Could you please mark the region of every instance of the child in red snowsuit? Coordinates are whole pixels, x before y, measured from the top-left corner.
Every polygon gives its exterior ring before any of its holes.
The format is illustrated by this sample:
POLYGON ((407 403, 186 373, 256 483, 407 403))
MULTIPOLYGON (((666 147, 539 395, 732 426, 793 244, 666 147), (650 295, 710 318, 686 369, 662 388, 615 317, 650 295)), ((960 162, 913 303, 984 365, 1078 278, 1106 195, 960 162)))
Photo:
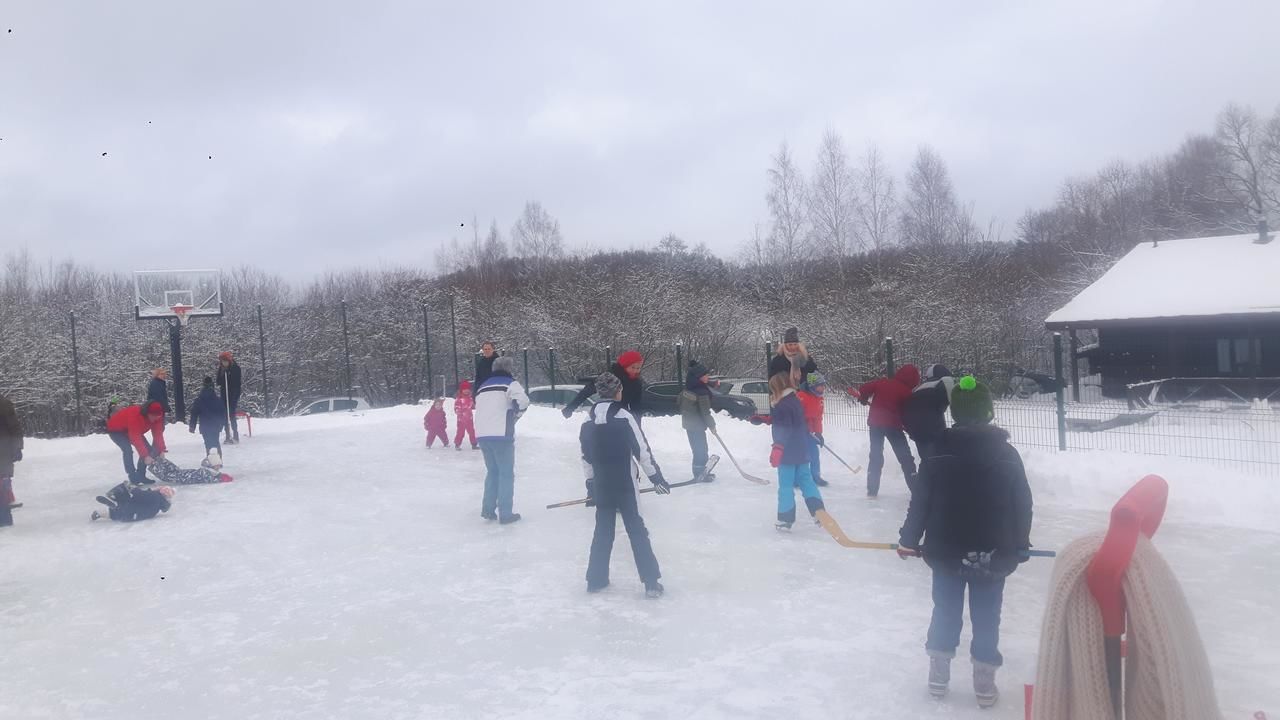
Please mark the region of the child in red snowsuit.
POLYGON ((454 443, 457 449, 461 451, 461 445, 464 435, 469 437, 472 449, 478 449, 473 419, 474 405, 474 400, 471 394, 471 383, 464 379, 459 385, 458 396, 455 400, 454 407, 457 429, 454 443))
POLYGON ((444 398, 438 398, 433 401, 431 408, 424 417, 424 428, 427 432, 426 447, 431 448, 438 437, 446 448, 449 444, 447 436, 447 419, 443 407, 444 398))
POLYGON ((830 484, 821 477, 821 447, 825 442, 823 435, 824 394, 826 387, 825 377, 816 372, 807 374, 806 383, 796 392, 804 411, 804 416, 809 434, 810 470, 816 485, 824 487, 830 484))

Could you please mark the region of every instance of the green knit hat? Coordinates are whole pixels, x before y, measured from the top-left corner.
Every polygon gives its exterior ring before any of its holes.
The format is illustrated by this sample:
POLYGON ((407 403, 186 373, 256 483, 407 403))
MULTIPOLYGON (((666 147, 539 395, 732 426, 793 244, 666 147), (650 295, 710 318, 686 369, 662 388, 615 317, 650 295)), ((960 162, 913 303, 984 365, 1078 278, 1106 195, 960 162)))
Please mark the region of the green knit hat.
POLYGON ((966 375, 959 380, 952 393, 950 402, 952 417, 957 425, 987 424, 994 420, 994 408, 992 394, 986 385, 977 381, 972 375, 966 375))

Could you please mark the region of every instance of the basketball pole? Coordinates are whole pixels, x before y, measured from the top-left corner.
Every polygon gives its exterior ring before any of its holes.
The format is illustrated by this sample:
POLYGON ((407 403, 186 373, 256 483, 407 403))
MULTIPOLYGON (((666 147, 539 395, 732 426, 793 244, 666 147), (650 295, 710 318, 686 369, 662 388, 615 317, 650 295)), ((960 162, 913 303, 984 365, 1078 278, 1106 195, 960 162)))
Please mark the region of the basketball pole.
POLYGON ((181 323, 176 320, 167 320, 169 326, 173 382, 174 410, 176 419, 180 422, 186 423, 186 410, 182 371, 181 348, 181 323))

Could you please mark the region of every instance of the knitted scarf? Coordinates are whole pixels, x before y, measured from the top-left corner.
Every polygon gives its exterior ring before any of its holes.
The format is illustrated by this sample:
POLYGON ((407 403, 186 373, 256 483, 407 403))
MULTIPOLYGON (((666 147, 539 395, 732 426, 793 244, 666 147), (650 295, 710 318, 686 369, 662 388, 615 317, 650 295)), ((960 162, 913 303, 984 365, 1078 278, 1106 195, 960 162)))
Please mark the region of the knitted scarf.
MULTIPOLYGON (((1187 601, 1170 567, 1146 537, 1140 537, 1122 586, 1128 611, 1128 654, 1125 670, 1125 720, 1221 720, 1209 662, 1187 601)), ((1059 553, 1054 569, 1042 630, 1032 716, 1036 720, 1114 720, 1106 674, 1101 613, 1086 584, 1086 567, 1101 545, 1104 533, 1096 533, 1076 540, 1059 553)))

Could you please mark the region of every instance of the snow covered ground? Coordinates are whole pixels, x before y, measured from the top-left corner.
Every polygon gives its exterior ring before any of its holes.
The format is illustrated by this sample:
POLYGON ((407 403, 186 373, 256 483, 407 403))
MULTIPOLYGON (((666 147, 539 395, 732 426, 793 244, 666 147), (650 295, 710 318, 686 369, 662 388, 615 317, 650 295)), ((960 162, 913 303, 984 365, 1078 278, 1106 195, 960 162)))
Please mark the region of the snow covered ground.
MULTIPOLYGON (((585 594, 583 577, 593 515, 583 508, 544 510, 544 504, 582 496, 575 430, 553 410, 534 408, 519 426, 516 504, 525 521, 503 528, 478 518, 483 463, 478 451, 424 450, 420 408, 406 407, 352 414, 255 421, 256 436, 226 451, 232 484, 179 488, 172 512, 136 525, 88 522, 95 495, 120 480, 119 453, 104 436, 29 443, 17 480, 17 526, 0 532, 0 718, 445 718, 1022 718, 1022 683, 1031 681, 1051 560, 1030 561, 1008 582, 1003 627, 1002 702, 990 712, 976 710, 968 683, 967 628, 949 698, 939 703, 926 696, 923 640, 930 610, 928 570, 888 552, 841 549, 819 528, 802 524, 789 536, 772 530, 776 489, 739 480, 726 460, 714 485, 677 489, 667 498, 644 495, 643 508, 669 593, 661 600, 644 599, 624 537, 615 545, 612 588, 596 597, 585 594)), ((1172 485, 1168 518, 1155 542, 1181 577, 1207 645, 1225 717, 1244 720, 1260 709, 1280 712, 1280 627, 1273 590, 1280 582, 1280 537, 1274 525, 1280 499, 1272 481, 1170 459, 1116 454, 1024 452, 1037 500, 1034 542, 1050 549, 1106 524, 1106 510, 1144 472, 1162 472, 1172 485)), ((893 542, 908 501, 900 474, 889 468, 880 500, 866 500, 862 479, 828 462, 827 505, 851 536, 893 542)), ((644 423, 669 480, 686 479, 690 454, 677 417, 644 423)), ((749 470, 769 478, 767 429, 725 420, 721 431, 749 470)), ((855 465, 866 464, 863 433, 831 429, 828 442, 855 465)), ((174 425, 171 456, 184 466, 199 462, 200 440, 174 425)))

